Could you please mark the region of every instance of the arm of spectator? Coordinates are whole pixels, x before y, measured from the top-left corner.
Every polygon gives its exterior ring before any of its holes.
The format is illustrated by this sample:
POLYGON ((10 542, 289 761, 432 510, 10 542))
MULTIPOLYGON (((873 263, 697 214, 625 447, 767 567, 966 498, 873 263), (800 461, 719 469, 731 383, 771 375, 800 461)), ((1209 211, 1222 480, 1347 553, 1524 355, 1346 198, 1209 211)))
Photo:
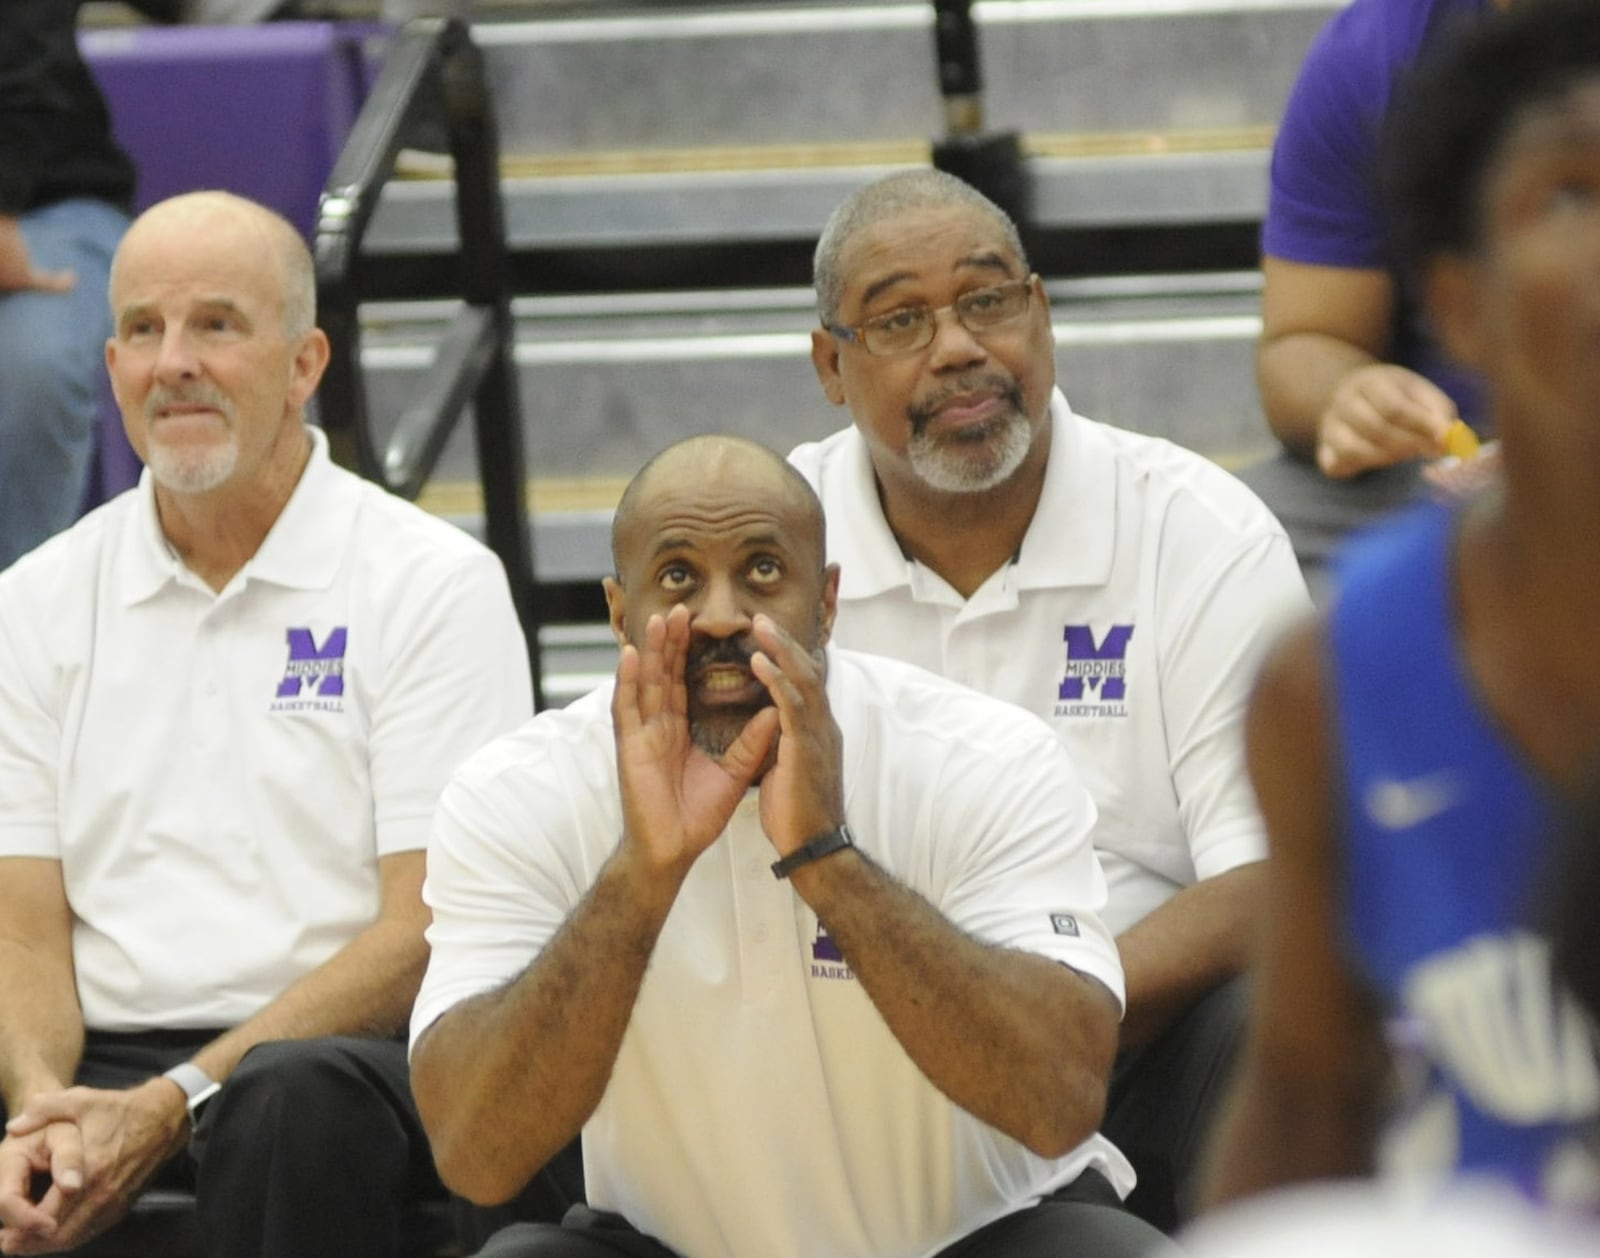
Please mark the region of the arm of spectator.
POLYGON ((193 1061, 214 1080, 226 1080, 249 1049, 262 1042, 336 1035, 392 1035, 404 1027, 428 958, 424 935, 429 915, 420 895, 425 869, 425 853, 411 850, 379 858, 380 906, 376 919, 324 963, 294 983, 258 1013, 196 1053, 193 1061))
POLYGON ((1093 1134, 1103 1116, 1106 1090, 1117 1041, 1118 1004, 1115 996, 1097 981, 1043 956, 981 942, 955 927, 930 904, 857 851, 848 851, 794 871, 795 890, 811 905, 891 1031, 922 1073, 955 1104, 1044 1157, 1059 1157, 1093 1134))
POLYGON ((1367 1173, 1371 1166, 1387 1062, 1379 1018, 1369 995, 1348 971, 1337 945, 1338 856, 1322 640, 1318 627, 1309 623, 1296 630, 1268 661, 1253 696, 1246 730, 1250 770, 1268 826, 1271 849, 1265 872, 1253 1002, 1244 1053, 1207 1156, 1202 1196, 1209 1206, 1286 1183, 1367 1173))
POLYGON ((76 278, 72 271, 48 271, 37 268, 33 262, 17 218, 0 214, 0 292, 35 290, 53 292, 67 292, 75 286, 76 278))
MULTIPOLYGON (((0 860, 0 1010, 0 1097, 9 1116, 22 1112, 34 1098, 59 1092, 71 1082, 82 1049, 83 1027, 76 997, 71 951, 71 918, 58 861, 13 856, 0 860)), ((53 1238, 66 1194, 81 1184, 81 1161, 75 1132, 53 1130, 24 1137, 6 1135, 0 1142, 0 1245, 14 1246, 29 1238, 53 1238), (34 1174, 54 1174, 60 1184, 38 1200, 31 1186, 34 1174)))
POLYGON ((0 1249, 9 1254, 53 1253, 79 1244, 119 1219, 148 1176, 181 1146, 188 1127, 183 1095, 173 1084, 158 1079, 125 1091, 69 1087, 82 1052, 83 1024, 76 996, 71 949, 71 916, 58 861, 16 856, 0 860, 0 1006, 7 1014, 0 1022, 0 1085, 11 1120, 0 1146, 0 1249))
POLYGON ((1315 462, 1328 477, 1345 478, 1414 458, 1440 454, 1446 428, 1458 417, 1453 402, 1432 383, 1411 370, 1387 362, 1396 297, 1393 278, 1383 269, 1355 269, 1299 263, 1269 256, 1263 259, 1263 327, 1257 355, 1258 384, 1266 416, 1277 438, 1293 453, 1315 462))
POLYGON ((1138 1048, 1154 1040, 1206 994, 1244 970, 1249 959, 1252 927, 1259 907, 1264 881, 1263 862, 1252 862, 1186 887, 1117 938, 1127 982, 1127 1012, 1121 1027, 1120 1049, 1138 1048))
POLYGON ((510 984, 457 1004, 420 1034, 412 1054, 413 1090, 445 1184, 470 1200, 486 1206, 508 1200, 582 1128, 604 1093, 657 938, 674 901, 678 883, 638 858, 625 840, 581 902, 532 964, 510 984))
POLYGON ((370 731, 369 760, 378 845, 379 910, 374 920, 322 965, 299 979, 258 1013, 202 1049, 192 1060, 212 1078, 223 1082, 251 1047, 267 1041, 345 1034, 387 1036, 404 1029, 427 963, 426 930, 430 917, 421 895, 427 857, 421 845, 441 790, 456 766, 480 746, 524 720, 532 709, 526 652, 500 564, 489 552, 462 554, 430 551, 409 570, 404 602, 398 602, 383 629, 382 655, 394 662, 382 681, 370 731))
POLYGON ((695 746, 689 732, 684 671, 689 641, 688 609, 680 604, 666 617, 650 616, 642 646, 623 646, 612 707, 623 818, 621 842, 583 898, 532 963, 509 984, 463 1001, 443 1014, 417 1038, 412 1055, 412 1086, 445 1184, 469 1199, 487 1205, 507 1200, 582 1128, 604 1093, 658 936, 692 864, 719 837, 765 759, 777 722, 768 711, 754 716, 719 761, 695 746))
MULTIPOLYGON (((1060 1156, 1090 1136, 1100 1123, 1116 1041, 1118 998, 1098 982, 1044 956, 981 942, 959 929, 927 902, 855 849, 797 868, 791 876, 795 891, 813 908, 891 1031, 921 1072, 951 1101, 1045 1157, 1060 1156)), ((753 630, 760 649, 751 664, 773 698, 781 728, 776 762, 761 782, 762 825, 781 857, 843 822, 842 745, 828 704, 822 663, 764 615, 756 617, 753 630)))
MULTIPOLYGON (((184 1092, 174 1083, 158 1076, 129 1089, 61 1088, 31 1091, 13 1113, 0 1154, 0 1244, 8 1254, 50 1253, 85 1242, 120 1218, 150 1175, 181 1149, 190 1132, 184 1092), (30 1173, 49 1169, 56 1180, 30 1213, 25 1207, 30 1173), (61 1172, 75 1170, 80 1190, 61 1172)), ((381 904, 377 920, 325 963, 300 980, 259 1013, 206 1046, 192 1060, 216 1081, 226 1080, 251 1046, 267 1041, 337 1034, 390 1034, 403 1025, 426 962, 426 911, 420 895, 424 853, 411 851, 380 858, 381 904)), ((70 1080, 70 1069, 56 1077, 70 1080)))

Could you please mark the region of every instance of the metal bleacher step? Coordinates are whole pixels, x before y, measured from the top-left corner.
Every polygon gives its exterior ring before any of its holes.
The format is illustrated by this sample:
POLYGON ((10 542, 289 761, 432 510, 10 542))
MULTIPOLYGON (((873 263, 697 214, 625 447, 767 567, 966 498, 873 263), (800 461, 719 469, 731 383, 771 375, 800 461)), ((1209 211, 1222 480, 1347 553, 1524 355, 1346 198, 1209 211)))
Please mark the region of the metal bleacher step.
MULTIPOLYGON (((737 431, 783 451, 848 422, 821 397, 808 357, 814 317, 803 262, 828 213, 853 187, 896 167, 927 164, 943 129, 930 3, 789 3, 771 5, 568 4, 543 14, 480 8, 472 34, 484 52, 499 119, 506 223, 519 277, 514 319, 538 571, 542 582, 593 583, 607 570, 609 513, 624 482, 658 448, 693 431, 737 431), (764 263, 785 248, 789 271, 779 280, 764 263)), ((1067 268, 1041 266, 1052 301, 1060 383, 1080 413, 1177 441, 1230 465, 1271 448, 1254 387, 1253 351, 1260 320, 1253 232, 1264 208, 1268 149, 1282 105, 1311 37, 1348 0, 975 0, 987 128, 1017 133, 1028 167, 1036 226, 1084 244, 1067 268), (1172 232, 1172 267, 1126 269, 1119 232, 1172 232), (1212 226, 1235 234, 1225 263, 1182 252, 1212 226)), ((377 424, 392 423, 416 389, 452 308, 447 302, 381 302, 365 307, 363 360, 377 424)), ((378 259, 455 245, 450 184, 436 177, 399 180, 388 186, 366 242, 378 259)), ((603 625, 547 628, 544 644, 553 694, 610 673, 612 650, 603 625)), ((461 426, 421 501, 470 529, 480 526, 470 428, 461 426)))
MULTIPOLYGON (((605 529, 620 486, 650 455, 680 436, 712 430, 737 432, 780 450, 827 435, 849 420, 822 397, 809 360, 809 335, 816 319, 808 289, 517 299, 517 360, 535 519, 535 544, 544 580, 598 579, 609 562, 605 529)), ((1252 367, 1259 285, 1254 273, 1050 280, 1059 381, 1076 408, 1086 415, 1178 441, 1224 463, 1236 463, 1265 448, 1265 429, 1255 394, 1252 367)), ((383 303, 366 308, 363 365, 381 440, 431 364, 433 341, 453 308, 449 303, 383 303)), ((470 427, 463 425, 452 438, 421 501, 430 508, 467 524, 479 513, 470 427)))

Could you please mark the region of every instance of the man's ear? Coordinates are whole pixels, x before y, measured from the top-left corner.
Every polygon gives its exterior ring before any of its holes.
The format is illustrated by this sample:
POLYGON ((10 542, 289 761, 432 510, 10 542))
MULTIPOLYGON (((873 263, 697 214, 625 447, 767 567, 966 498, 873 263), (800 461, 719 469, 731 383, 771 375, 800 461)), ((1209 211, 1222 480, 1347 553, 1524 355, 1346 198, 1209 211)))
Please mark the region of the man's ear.
POLYGON ((326 333, 315 327, 302 337, 292 360, 290 388, 288 399, 291 410, 301 410, 316 391, 331 356, 331 348, 326 333))
POLYGON ((619 646, 626 645, 627 639, 624 628, 625 596, 622 586, 614 577, 608 576, 601 579, 608 610, 608 620, 615 639, 619 646))
POLYGON ((821 593, 821 608, 819 645, 826 645, 830 640, 836 617, 840 574, 840 566, 836 563, 828 563, 824 569, 821 593))
POLYGON ((815 371, 827 399, 836 406, 844 406, 846 399, 839 368, 840 351, 837 339, 829 332, 821 328, 815 328, 811 334, 811 357, 815 371))
POLYGON ((1482 277, 1479 263, 1458 254, 1444 254, 1429 263, 1421 280, 1425 307, 1440 343, 1456 361, 1469 366, 1483 367, 1485 354, 1483 316, 1479 293, 1482 277))

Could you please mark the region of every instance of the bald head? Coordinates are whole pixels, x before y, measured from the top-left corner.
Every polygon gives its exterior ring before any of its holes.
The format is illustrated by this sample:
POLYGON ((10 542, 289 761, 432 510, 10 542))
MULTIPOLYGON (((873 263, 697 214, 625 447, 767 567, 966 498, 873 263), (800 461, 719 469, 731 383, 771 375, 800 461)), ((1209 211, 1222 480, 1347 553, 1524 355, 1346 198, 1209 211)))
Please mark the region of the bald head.
POLYGON ((692 437, 671 445, 651 458, 627 485, 615 511, 611 539, 614 570, 621 576, 631 550, 655 532, 658 521, 654 508, 664 495, 676 498, 701 493, 742 492, 788 509, 784 513, 807 535, 793 539, 814 549, 819 570, 827 553, 822 505, 808 481, 779 455, 757 442, 731 435, 711 434, 692 437))
POLYGON ((120 278, 126 259, 151 242, 178 239, 207 240, 226 234, 249 256, 267 263, 280 290, 282 331, 286 339, 295 340, 316 326, 316 290, 314 266, 310 253, 297 228, 277 213, 253 201, 225 191, 201 191, 172 197, 149 208, 134 221, 120 244, 112 265, 110 289, 113 318, 119 309, 120 278))
POLYGON ((619 643, 640 647, 647 639, 652 621, 686 620, 688 645, 681 658, 690 734, 701 751, 721 757, 754 714, 773 702, 752 666, 761 618, 819 662, 831 629, 837 605, 838 567, 826 564, 822 508, 807 482, 777 455, 757 443, 727 436, 702 436, 676 444, 652 459, 630 483, 616 511, 612 540, 616 574, 604 582, 611 626, 619 643))

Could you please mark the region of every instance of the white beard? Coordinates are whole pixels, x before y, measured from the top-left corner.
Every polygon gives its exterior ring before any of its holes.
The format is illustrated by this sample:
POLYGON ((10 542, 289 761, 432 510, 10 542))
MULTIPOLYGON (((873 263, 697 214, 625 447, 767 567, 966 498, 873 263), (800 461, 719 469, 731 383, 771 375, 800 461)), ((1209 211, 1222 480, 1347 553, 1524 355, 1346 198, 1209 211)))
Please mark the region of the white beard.
POLYGON ((1014 474, 1026 459, 1033 437, 1031 426, 1023 414, 1014 411, 994 421, 993 427, 979 440, 942 440, 929 436, 926 431, 913 433, 907 448, 907 456, 912 469, 928 486, 939 491, 953 493, 976 493, 995 488, 1014 474))
POLYGON ((233 474, 239 459, 239 444, 231 430, 224 442, 198 450, 176 450, 153 441, 148 448, 148 465, 154 480, 164 488, 174 493, 197 494, 208 492, 220 486, 233 474))

